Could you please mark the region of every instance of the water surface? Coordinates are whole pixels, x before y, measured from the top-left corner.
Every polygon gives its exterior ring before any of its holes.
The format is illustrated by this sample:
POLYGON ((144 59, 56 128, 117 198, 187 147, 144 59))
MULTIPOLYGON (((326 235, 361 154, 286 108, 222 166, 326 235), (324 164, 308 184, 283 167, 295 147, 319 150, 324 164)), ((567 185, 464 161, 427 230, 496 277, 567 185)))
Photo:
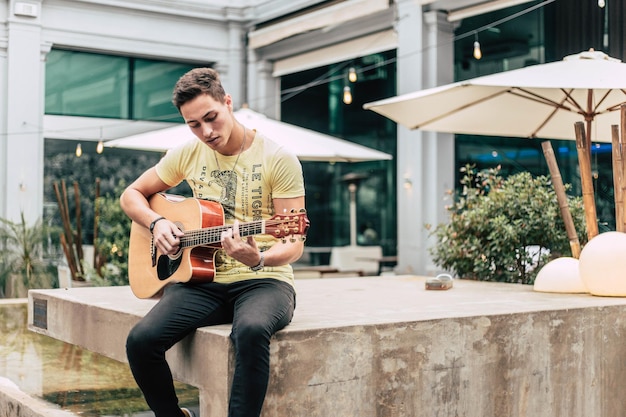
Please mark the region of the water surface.
MULTIPOLYGON (((4 299, 0 305, 0 376, 10 379, 29 395, 57 404, 66 410, 88 417, 146 415, 148 408, 130 372, 128 365, 43 335, 32 332, 27 329, 27 304, 24 300, 13 302, 4 299)), ((181 404, 193 407, 198 405, 198 390, 185 384, 177 383, 177 390, 181 404)))

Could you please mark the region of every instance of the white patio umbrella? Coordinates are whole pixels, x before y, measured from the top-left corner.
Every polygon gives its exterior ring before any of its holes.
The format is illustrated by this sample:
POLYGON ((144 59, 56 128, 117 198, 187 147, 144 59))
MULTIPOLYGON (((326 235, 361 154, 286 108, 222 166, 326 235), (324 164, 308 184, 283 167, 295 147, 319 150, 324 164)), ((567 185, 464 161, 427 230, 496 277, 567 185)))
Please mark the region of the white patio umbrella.
MULTIPOLYGON (((380 160, 392 160, 392 155, 351 142, 287 123, 271 119, 248 108, 243 108, 234 112, 236 118, 248 128, 256 129, 294 153, 301 161, 351 162, 358 162, 380 160)), ((181 125, 116 139, 105 142, 105 147, 133 149, 163 152, 187 141, 198 140, 192 133, 187 125, 181 125)), ((356 234, 356 227, 355 210, 351 209, 350 220, 351 236, 356 234)))
POLYGON ((589 160, 589 148, 592 140, 600 142, 613 142, 611 126, 620 124, 621 105, 626 103, 626 64, 603 53, 591 50, 566 57, 561 61, 527 67, 472 79, 365 104, 363 108, 372 110, 409 128, 443 132, 495 136, 577 140, 583 195, 589 238, 598 234, 589 160), (586 123, 586 135, 584 141, 577 139, 577 124, 586 123))
POLYGON ((561 61, 522 68, 401 95, 391 98, 365 104, 364 108, 377 112, 408 128, 444 132, 495 136, 558 139, 575 139, 575 122, 586 122, 587 134, 591 141, 611 142, 611 125, 620 124, 620 105, 626 102, 626 64, 597 51, 590 51, 568 56, 561 61))
MULTIPOLYGON (((392 155, 342 139, 337 138, 314 131, 269 118, 248 108, 243 108, 234 112, 236 118, 248 128, 256 129, 293 152, 302 161, 355 162, 392 159, 392 155)), ((197 140, 186 124, 130 136, 105 142, 106 147, 122 148, 155 151, 165 151, 189 140, 197 140)))

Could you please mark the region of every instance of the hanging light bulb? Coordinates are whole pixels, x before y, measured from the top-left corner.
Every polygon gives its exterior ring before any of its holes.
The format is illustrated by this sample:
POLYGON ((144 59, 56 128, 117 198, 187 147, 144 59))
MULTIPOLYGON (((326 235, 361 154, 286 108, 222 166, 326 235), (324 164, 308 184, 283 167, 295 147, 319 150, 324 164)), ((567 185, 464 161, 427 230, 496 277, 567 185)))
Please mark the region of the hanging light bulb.
POLYGON ((348 76, 349 81, 353 83, 357 81, 357 73, 354 67, 350 67, 349 69, 348 76))
POLYGON ((482 52, 480 46, 480 44, 478 40, 478 36, 476 35, 473 47, 473 55, 476 60, 480 60, 482 57, 482 52))
POLYGON ((104 128, 100 127, 100 138, 96 148, 96 152, 99 154, 102 154, 104 149, 103 139, 103 129, 104 128))
POLYGON ((343 92, 343 102, 346 104, 351 104, 352 102, 352 95, 351 90, 349 86, 345 86, 343 92))
POLYGON ((598 5, 600 8, 604 8, 606 4, 606 1, 604 0, 598 0, 598 5))
POLYGON ((82 148, 81 143, 78 143, 76 147, 76 149, 75 153, 77 157, 80 157, 82 154, 82 148))

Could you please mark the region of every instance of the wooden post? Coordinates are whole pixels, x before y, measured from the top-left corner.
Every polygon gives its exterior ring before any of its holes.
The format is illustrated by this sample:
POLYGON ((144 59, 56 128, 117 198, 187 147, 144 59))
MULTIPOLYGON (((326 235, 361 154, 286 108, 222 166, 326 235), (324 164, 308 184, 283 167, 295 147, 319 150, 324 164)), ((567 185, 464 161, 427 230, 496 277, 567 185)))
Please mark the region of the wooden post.
POLYGON ((81 264, 82 256, 82 247, 80 227, 80 207, 78 189, 78 184, 74 182, 75 195, 77 207, 77 212, 78 232, 74 234, 71 223, 69 212, 69 205, 66 185, 64 180, 61 181, 61 189, 60 191, 57 182, 53 183, 64 231, 61 236, 61 242, 73 280, 84 281, 84 272, 81 264))
POLYGON ((569 208, 567 196, 558 165, 551 143, 548 140, 542 143, 543 152, 547 162, 551 177, 552 183, 556 193, 561 215, 563 219, 568 237, 573 258, 578 259, 581 251, 579 239, 575 227, 569 208))
POLYGON ((611 125, 612 141, 612 156, 613 170, 614 192, 615 209, 616 227, 616 231, 625 232, 623 197, 623 178, 624 174, 623 167, 623 149, 618 125, 611 125))
POLYGON ((67 206, 67 193, 64 180, 61 180, 62 194, 57 182, 53 184, 56 197, 63 226, 63 232, 61 235, 61 242, 71 274, 72 281, 78 279, 78 273, 73 248, 73 236, 69 219, 69 212, 67 206))
POLYGON ((75 206, 76 228, 76 234, 74 240, 77 256, 77 263, 78 271, 84 276, 84 269, 81 261, 85 257, 83 256, 82 239, 82 228, 81 226, 82 222, 79 185, 77 181, 73 182, 74 192, 75 206))
POLYGON ((94 210, 94 224, 93 235, 94 233, 93 242, 94 250, 93 263, 94 267, 100 276, 100 268, 99 255, 98 232, 98 226, 100 213, 99 208, 100 186, 100 178, 96 178, 95 187, 94 210))
POLYGON ((586 138, 584 122, 575 122, 576 141, 582 186, 582 194, 585 213, 587 233, 589 241, 599 234, 596 210, 594 189, 592 179, 590 151, 590 147, 586 138))

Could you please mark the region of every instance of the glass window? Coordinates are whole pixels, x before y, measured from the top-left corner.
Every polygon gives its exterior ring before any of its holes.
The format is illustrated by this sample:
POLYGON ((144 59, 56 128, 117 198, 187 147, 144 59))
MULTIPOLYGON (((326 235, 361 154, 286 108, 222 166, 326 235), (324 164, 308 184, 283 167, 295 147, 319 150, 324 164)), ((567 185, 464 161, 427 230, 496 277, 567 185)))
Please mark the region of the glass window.
POLYGON ((46 114, 114 118, 140 120, 168 121, 177 122, 181 121, 178 111, 171 103, 171 91, 178 78, 195 66, 188 64, 150 60, 82 52, 53 49, 47 57, 46 74, 46 95, 45 110, 46 114))
POLYGON ((134 59, 132 99, 133 102, 131 119, 167 121, 181 121, 178 111, 171 102, 172 94, 172 90, 179 77, 194 67, 187 64, 156 61, 141 59, 134 59))
POLYGON ((354 174, 360 177, 356 193, 356 219, 358 243, 382 245, 385 255, 397 254, 396 196, 396 124, 388 119, 361 107, 365 103, 396 95, 396 80, 395 51, 388 51, 284 76, 281 79, 282 104, 281 111, 283 121, 386 152, 394 156, 393 161, 377 161, 353 163, 339 163, 303 162, 307 196, 307 212, 313 226, 307 237, 307 245, 325 247, 350 245, 350 194, 345 175, 354 174), (344 87, 351 87, 352 101, 349 105, 343 102, 344 87), (353 82, 347 78, 351 67, 357 72, 357 79, 353 82))
POLYGON ((128 118, 128 103, 129 71, 128 58, 60 50, 53 50, 49 53, 46 68, 46 93, 45 114, 84 116, 121 118, 128 118))

